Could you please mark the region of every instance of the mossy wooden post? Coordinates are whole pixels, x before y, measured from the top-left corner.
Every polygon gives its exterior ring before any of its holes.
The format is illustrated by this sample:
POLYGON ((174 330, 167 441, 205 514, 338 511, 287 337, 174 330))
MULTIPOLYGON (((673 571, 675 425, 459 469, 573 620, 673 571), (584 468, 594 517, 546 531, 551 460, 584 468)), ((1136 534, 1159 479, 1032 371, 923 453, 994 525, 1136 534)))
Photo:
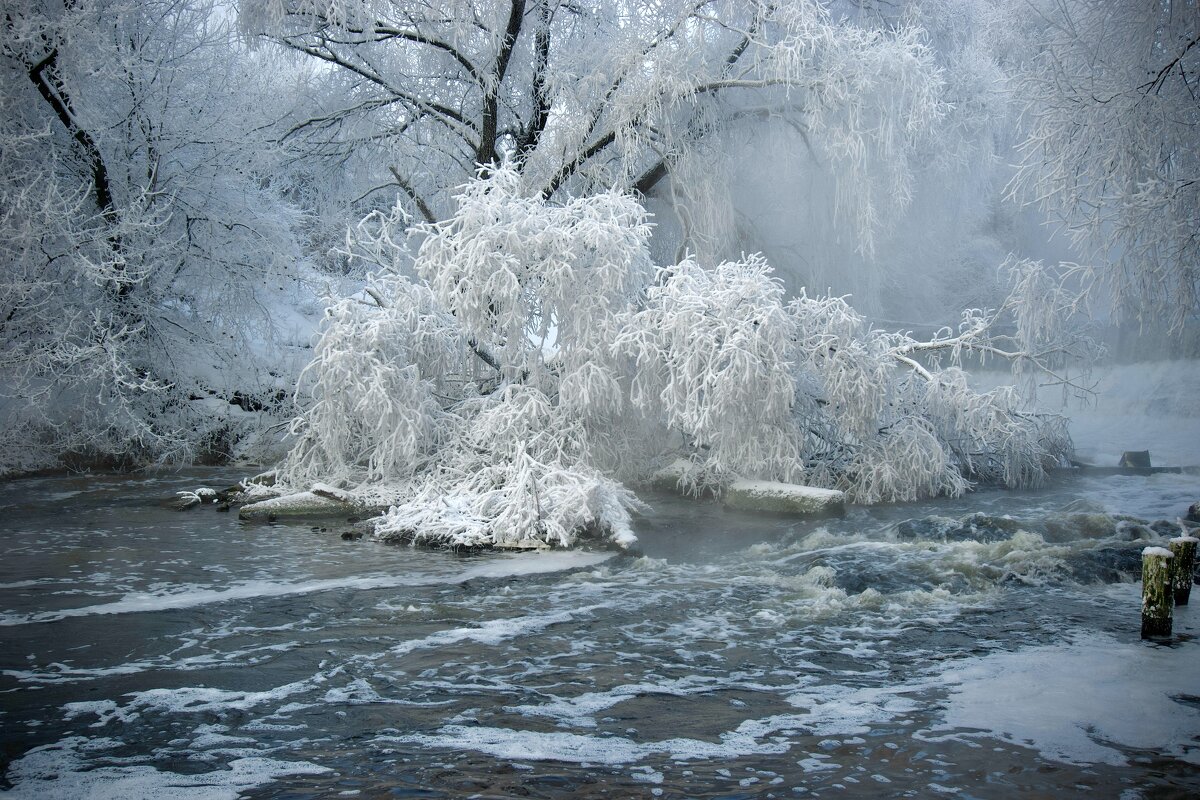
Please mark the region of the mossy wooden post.
POLYGON ((1169 542, 1169 547, 1172 554, 1171 567, 1174 601, 1175 605, 1187 605, 1192 585, 1198 544, 1200 540, 1191 536, 1182 536, 1173 538, 1169 542))
POLYGON ((1173 559, 1171 551, 1161 547, 1146 547, 1142 552, 1142 619, 1141 634, 1142 638, 1166 638, 1171 636, 1172 628, 1173 606, 1172 578, 1170 563, 1173 559))

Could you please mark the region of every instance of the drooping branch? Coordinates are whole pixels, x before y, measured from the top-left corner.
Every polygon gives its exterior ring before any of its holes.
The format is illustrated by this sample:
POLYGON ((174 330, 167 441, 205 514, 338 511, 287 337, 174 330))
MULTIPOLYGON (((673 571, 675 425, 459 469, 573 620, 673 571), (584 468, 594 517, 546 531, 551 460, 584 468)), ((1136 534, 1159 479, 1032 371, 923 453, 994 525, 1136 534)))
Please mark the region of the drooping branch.
POLYGON ((446 53, 458 63, 482 88, 486 81, 485 77, 475 64, 458 48, 448 43, 436 38, 422 34, 418 31, 406 31, 377 21, 373 33, 379 38, 375 41, 386 41, 390 39, 398 39, 428 46, 446 53))
MULTIPOLYGON (((466 345, 478 359, 498 373, 502 373, 502 367, 494 356, 474 338, 466 338, 466 345)), ((388 310, 390 305, 375 286, 369 285, 363 289, 379 309, 388 310)))
POLYGON ((959 365, 963 353, 973 353, 982 359, 997 358, 1014 366, 1014 372, 1022 372, 1026 368, 1053 379, 1054 384, 1066 387, 1086 396, 1094 393, 1095 385, 1060 373, 1057 365, 1074 361, 1082 365, 1088 364, 1095 353, 1096 346, 1077 319, 1078 294, 1064 289, 1065 276, 1051 277, 1039 262, 1021 261, 1012 258, 1005 264, 1015 285, 1009 296, 996 310, 964 312, 964 321, 957 336, 944 328, 928 340, 915 340, 905 336, 899 344, 886 350, 889 357, 912 370, 926 381, 934 381, 933 372, 916 359, 921 354, 948 353, 952 364, 959 365), (1002 323, 1010 315, 1015 316, 1016 330, 1003 330, 1002 323))
POLYGON ((545 197, 551 197, 571 176, 575 174, 582 165, 616 141, 616 132, 609 132, 578 153, 575 158, 563 165, 547 184, 541 193, 545 197))
MULTIPOLYGON (((761 26, 761 19, 756 17, 748 31, 744 32, 736 45, 726 57, 721 75, 726 79, 750 47, 759 31, 761 26)), ((670 174, 667 158, 661 158, 648 169, 644 171, 634 184, 634 190, 643 196, 649 195, 660 182, 670 174)), ((719 91, 719 87, 711 86, 702 89, 703 92, 712 93, 719 91)))
MULTIPOLYGON (((617 132, 612 130, 595 139, 581 150, 554 175, 542 190, 543 197, 550 197, 587 162, 616 141, 617 132)), ((660 31, 641 49, 638 60, 629 63, 640 65, 658 48, 674 39, 687 22, 706 4, 707 0, 700 0, 692 5, 686 13, 681 13, 670 26, 660 31)), ((616 74, 597 103, 582 140, 587 141, 596 134, 609 104, 622 88, 627 80, 637 70, 625 69, 616 74)), ((628 127, 636 127, 644 120, 639 116, 629 122, 628 127)))
POLYGON ((1148 93, 1152 91, 1157 93, 1172 70, 1178 67, 1186 83, 1186 74, 1182 65, 1183 59, 1192 48, 1200 44, 1200 35, 1186 43, 1177 56, 1160 69, 1153 80, 1139 87, 1141 91, 1148 93))
POLYGON ((468 138, 466 133, 478 131, 476 124, 459 111, 436 101, 419 97, 401 89, 379 75, 351 62, 328 48, 320 48, 283 38, 282 42, 286 47, 348 70, 410 105, 418 111, 431 112, 446 122, 448 127, 464 138, 468 138))

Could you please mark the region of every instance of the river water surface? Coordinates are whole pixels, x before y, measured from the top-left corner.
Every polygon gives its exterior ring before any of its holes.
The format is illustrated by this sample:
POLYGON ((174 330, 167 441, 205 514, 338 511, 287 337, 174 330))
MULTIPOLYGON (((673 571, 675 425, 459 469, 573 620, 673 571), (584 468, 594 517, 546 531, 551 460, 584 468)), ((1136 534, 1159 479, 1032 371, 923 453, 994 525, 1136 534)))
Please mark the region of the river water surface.
POLYGON ((1144 529, 1096 512, 1175 520, 1200 494, 1195 475, 1068 479, 1040 492, 983 492, 961 499, 851 511, 843 520, 807 522, 729 512, 714 504, 651 496, 653 511, 638 519, 639 554, 600 551, 461 555, 340 539, 338 526, 247 524, 210 506, 180 513, 160 506, 178 490, 230 484, 241 474, 209 470, 158 476, 92 476, 27 479, 0 484, 0 712, 2 789, 12 798, 599 797, 1200 797, 1200 601, 1177 610, 1172 644, 1139 641, 1139 552, 1172 531, 1144 529))

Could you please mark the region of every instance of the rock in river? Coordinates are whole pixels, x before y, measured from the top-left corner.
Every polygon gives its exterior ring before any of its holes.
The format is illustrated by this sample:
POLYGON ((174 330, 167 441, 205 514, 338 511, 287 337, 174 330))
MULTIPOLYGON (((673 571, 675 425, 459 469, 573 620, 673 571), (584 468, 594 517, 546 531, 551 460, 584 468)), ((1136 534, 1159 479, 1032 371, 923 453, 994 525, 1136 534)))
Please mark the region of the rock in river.
POLYGON ((839 516, 845 513, 845 494, 841 491, 810 487, 801 485, 762 481, 738 480, 729 487, 724 496, 724 502, 727 507, 743 510, 771 512, 807 516, 839 516))
POLYGON ((325 519, 343 519, 362 511, 353 504, 309 491, 262 500, 241 506, 238 517, 243 520, 270 521, 287 518, 298 519, 320 518, 325 519))

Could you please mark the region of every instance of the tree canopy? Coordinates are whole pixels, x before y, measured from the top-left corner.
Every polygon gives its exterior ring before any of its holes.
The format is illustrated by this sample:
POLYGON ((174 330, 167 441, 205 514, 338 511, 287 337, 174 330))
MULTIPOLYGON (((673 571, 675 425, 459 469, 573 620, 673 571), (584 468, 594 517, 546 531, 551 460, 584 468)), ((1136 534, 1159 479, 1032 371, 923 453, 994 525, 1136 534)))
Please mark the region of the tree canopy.
MULTIPOLYGON (((619 3, 548 0, 489 0, 445 6, 413 2, 249 2, 242 5, 242 26, 328 67, 324 77, 332 90, 317 105, 298 106, 283 137, 310 156, 339 166, 364 157, 385 166, 392 179, 378 188, 401 192, 411 213, 429 223, 453 213, 453 192, 482 166, 506 159, 519 173, 528 196, 584 195, 616 187, 650 194, 670 175, 680 175, 673 197, 692 209, 717 202, 721 155, 716 134, 743 119, 783 118, 806 133, 834 163, 844 188, 839 199, 864 242, 873 234, 881 208, 904 194, 910 158, 944 111, 940 74, 918 28, 910 25, 875 26, 838 19, 822 3, 709 0, 619 3)), ((691 229, 689 237, 702 239, 713 232, 691 229)))
POLYGON ((1200 309, 1200 130, 1200 11, 1194 2, 1087 3, 1062 0, 1037 6, 1038 50, 1015 74, 1027 103, 1028 135, 1021 145, 1021 167, 1013 182, 1013 191, 1038 203, 1078 247, 1099 286, 1109 294, 1115 310, 1149 324, 1163 317, 1176 332, 1200 309))
POLYGON ((691 261, 655 269, 650 260, 645 212, 631 195, 609 191, 559 205, 524 196, 519 172, 501 165, 465 187, 451 219, 424 227, 413 280, 403 275, 405 253, 387 232, 402 214, 360 230, 364 252, 393 268, 373 276, 367 292, 331 307, 305 381, 311 401, 292 429, 299 441, 280 469, 280 485, 304 491, 316 481, 347 489, 361 500, 391 507, 376 529, 382 536, 458 546, 543 542, 568 546, 581 532, 596 531, 623 545, 631 542, 627 511, 637 503, 620 481, 638 481, 676 457, 688 460, 679 482, 690 491, 720 491, 735 477, 783 480, 842 489, 862 503, 962 493, 974 479, 1018 486, 1036 484, 1071 448, 1060 418, 1027 413, 1013 388, 973 392, 958 365, 966 352, 1005 357, 1022 365, 1048 369, 1076 340, 1063 328, 1070 320, 1039 265, 1013 264, 1014 294, 998 311, 965 311, 960 329, 923 342, 873 329, 839 297, 787 299, 768 265, 756 256, 705 268, 691 261), (918 364, 918 353, 944 353, 946 363, 918 364), (1017 326, 1013 335, 997 331, 1007 321, 1017 326))
MULTIPOLYGON (((962 356, 1010 359, 1025 380, 1039 369, 1056 385, 1074 382, 1064 360, 1080 343, 1055 325, 1096 300, 1111 300, 1120 317, 1190 329, 1197 311, 1196 99, 1197 17, 1194 0, 1100 4, 1062 0, 917 0, 902 4, 829 0, 659 0, 618 4, 556 0, 244 0, 234 6, 219 0, 20 0, 5 7, 0 55, 0 473, 105 458, 135 464, 271 456, 288 418, 298 414, 309 435, 287 461, 296 482, 334 473, 349 487, 409 484, 492 405, 503 418, 525 397, 527 413, 570 430, 553 462, 624 508, 621 468, 649 469, 668 453, 688 457, 694 487, 718 488, 733 474, 786 476, 849 489, 865 501, 960 489, 966 481, 1035 479, 1043 450, 1019 440, 1031 419, 1015 396, 980 401, 958 376, 962 356), (736 418, 739 404, 761 411, 758 428, 736 418), (1045 221, 1066 232, 1067 244, 1046 241, 1045 221), (323 306, 331 307, 319 340, 311 339, 323 306), (302 367, 314 356, 302 390, 290 400, 302 367)), ((497 463, 513 464, 494 441, 497 463)))
POLYGON ((267 312, 279 296, 298 296, 298 211, 261 179, 276 167, 268 141, 259 131, 256 104, 268 105, 252 62, 228 58, 231 28, 212 3, 166 1, 131 4, 83 0, 64 4, 29 2, 6 5, 3 33, 0 130, 0 406, 5 415, 0 444, 6 469, 41 466, 61 453, 122 458, 133 463, 229 455, 231 440, 243 433, 230 400, 261 407, 287 395, 294 356, 276 345, 283 320, 267 312))

